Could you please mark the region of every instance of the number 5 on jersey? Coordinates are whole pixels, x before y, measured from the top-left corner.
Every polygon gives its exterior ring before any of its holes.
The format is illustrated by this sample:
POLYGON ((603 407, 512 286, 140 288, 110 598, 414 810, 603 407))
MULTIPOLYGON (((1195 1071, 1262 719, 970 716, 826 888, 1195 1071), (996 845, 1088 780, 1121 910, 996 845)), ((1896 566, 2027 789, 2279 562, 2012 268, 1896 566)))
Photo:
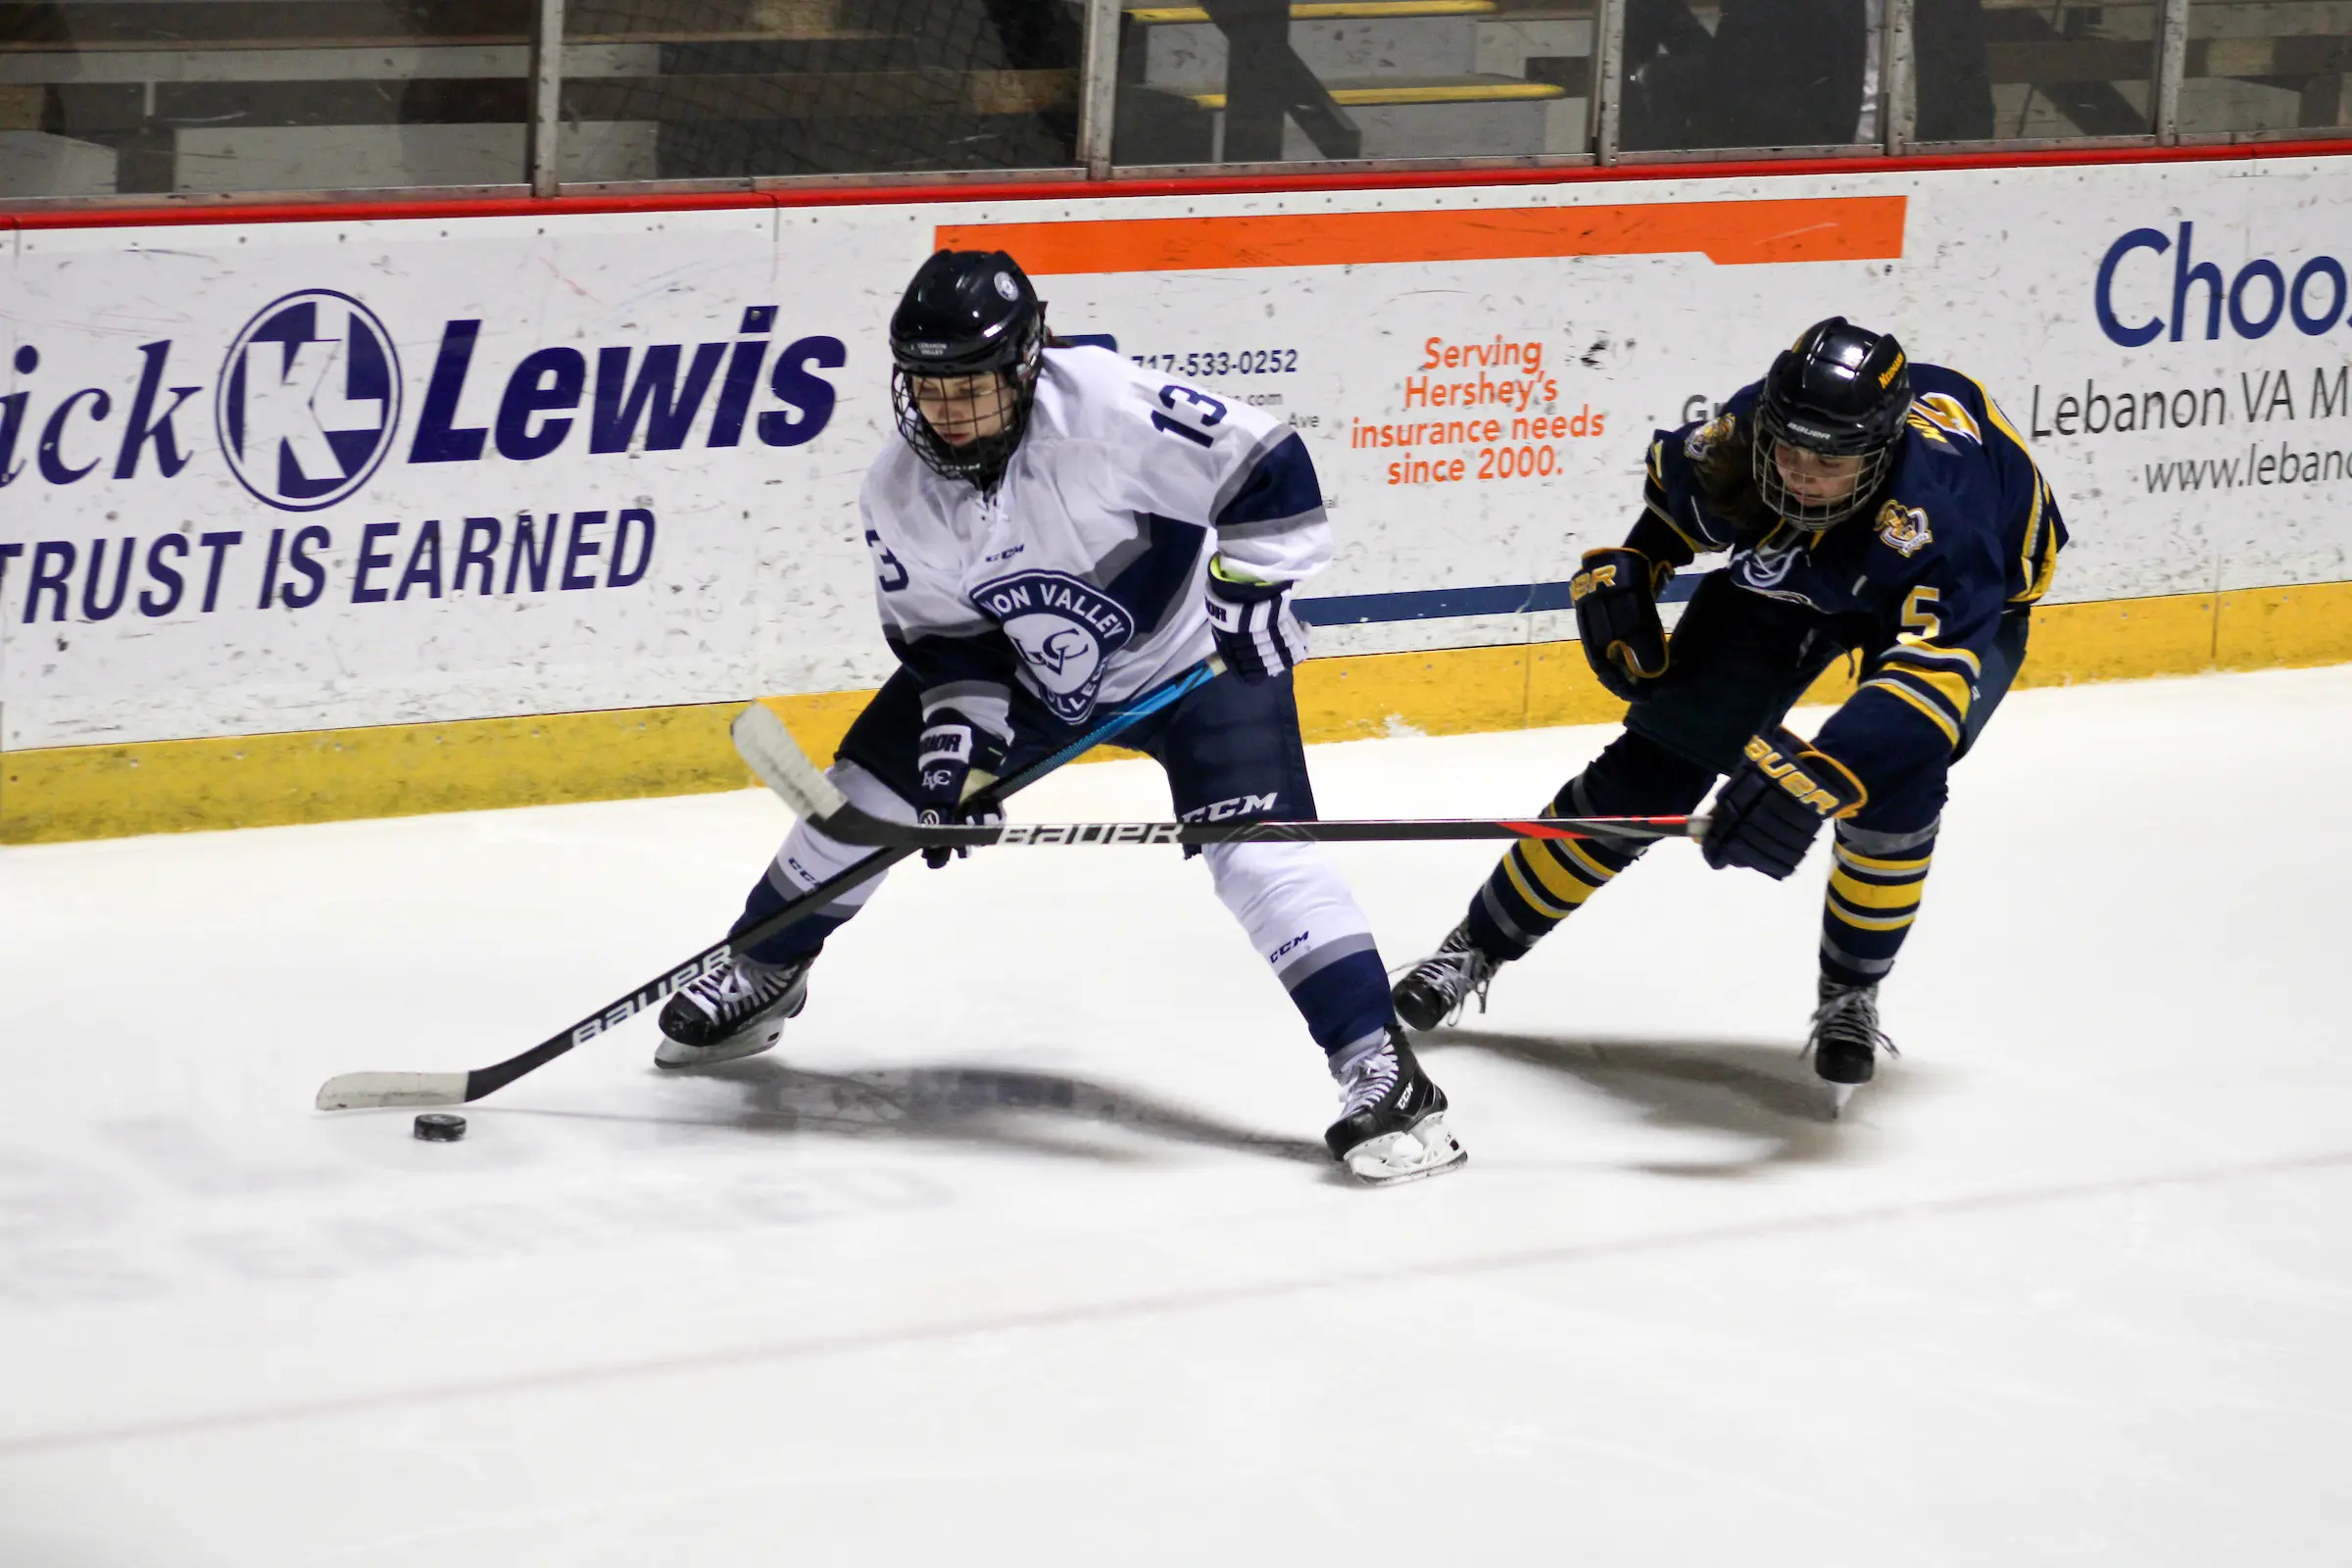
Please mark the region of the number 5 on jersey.
POLYGON ((1162 387, 1157 396, 1164 412, 1153 411, 1151 421, 1156 428, 1207 448, 1215 438, 1207 432, 1223 420, 1228 407, 1220 400, 1183 385, 1171 383, 1162 387))

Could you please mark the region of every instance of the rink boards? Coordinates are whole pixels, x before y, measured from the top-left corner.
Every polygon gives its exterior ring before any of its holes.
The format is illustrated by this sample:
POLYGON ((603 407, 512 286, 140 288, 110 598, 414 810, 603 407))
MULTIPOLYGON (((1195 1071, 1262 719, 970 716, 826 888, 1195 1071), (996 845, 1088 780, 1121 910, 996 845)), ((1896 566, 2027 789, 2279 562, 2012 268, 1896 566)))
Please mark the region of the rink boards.
POLYGON ((2352 660, 2352 158, 2277 157, 2082 166, 1495 183, 1476 186, 800 204, 749 194, 661 211, 550 210, 108 224, 0 217, 0 840, 15 842, 740 786, 723 724, 744 697, 766 695, 813 747, 829 747, 887 667, 856 500, 862 470, 892 434, 884 321, 907 274, 936 245, 1009 249, 1037 277, 1054 328, 1290 419, 1315 455, 1341 551, 1304 592, 1318 651, 1300 685, 1314 738, 1599 720, 1613 710, 1573 643, 1564 586, 1582 550, 1620 539, 1637 506, 1645 442, 1749 380, 1809 320, 1838 313, 1897 331, 1914 354, 1983 379, 2048 472, 2075 536, 2036 626, 2028 683, 2352 660))

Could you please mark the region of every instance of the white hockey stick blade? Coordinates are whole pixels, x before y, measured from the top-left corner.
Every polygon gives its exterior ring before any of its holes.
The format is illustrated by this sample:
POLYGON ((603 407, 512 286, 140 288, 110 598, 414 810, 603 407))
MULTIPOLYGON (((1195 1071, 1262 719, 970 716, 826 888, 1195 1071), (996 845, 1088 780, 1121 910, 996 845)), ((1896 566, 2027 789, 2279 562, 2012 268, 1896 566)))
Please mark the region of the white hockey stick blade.
POLYGON ((782 721, 770 710, 756 704, 737 715, 730 732, 740 757, 760 780, 804 818, 831 817, 848 805, 847 798, 817 769, 795 741, 782 721))
POLYGON ((406 1106, 440 1106, 466 1103, 468 1073, 360 1072, 339 1075, 328 1080, 318 1091, 315 1105, 321 1110, 406 1106))

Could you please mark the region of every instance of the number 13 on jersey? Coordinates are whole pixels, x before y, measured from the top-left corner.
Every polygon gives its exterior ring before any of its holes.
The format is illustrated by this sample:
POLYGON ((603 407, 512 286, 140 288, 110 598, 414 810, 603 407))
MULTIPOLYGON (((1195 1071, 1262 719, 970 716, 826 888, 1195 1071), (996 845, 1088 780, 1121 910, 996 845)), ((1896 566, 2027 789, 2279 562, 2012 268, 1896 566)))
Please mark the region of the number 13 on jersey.
POLYGON ((1227 406, 1220 400, 1181 384, 1171 383, 1160 388, 1157 397, 1162 409, 1152 412, 1152 421, 1155 428, 1207 448, 1215 438, 1210 432, 1227 415, 1227 406))

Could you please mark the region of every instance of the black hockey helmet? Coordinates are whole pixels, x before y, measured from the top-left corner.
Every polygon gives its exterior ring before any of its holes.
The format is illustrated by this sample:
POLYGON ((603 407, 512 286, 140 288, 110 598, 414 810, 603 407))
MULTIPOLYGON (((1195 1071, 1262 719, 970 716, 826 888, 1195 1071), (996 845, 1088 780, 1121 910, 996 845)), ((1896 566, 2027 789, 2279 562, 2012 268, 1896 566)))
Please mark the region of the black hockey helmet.
POLYGON ((1810 531, 1823 531, 1865 508, 1882 485, 1903 433, 1911 399, 1906 356, 1894 338, 1834 317, 1813 325, 1774 362, 1763 382, 1757 408, 1752 463, 1755 482, 1764 503, 1785 519, 1810 531), (1805 501, 1792 494, 1781 471, 1776 451, 1783 444, 1826 457, 1857 457, 1863 460, 1851 489, 1830 501, 1805 501))
POLYGON ((890 320, 894 406, 901 434, 929 466, 947 477, 965 479, 984 491, 995 488, 1025 432, 1045 339, 1043 306, 1021 268, 1005 253, 942 250, 922 263, 890 320), (995 431, 954 442, 935 427, 918 406, 914 381, 946 381, 974 376, 994 377, 994 384, 970 395, 965 412, 987 421, 1002 420, 995 431))

